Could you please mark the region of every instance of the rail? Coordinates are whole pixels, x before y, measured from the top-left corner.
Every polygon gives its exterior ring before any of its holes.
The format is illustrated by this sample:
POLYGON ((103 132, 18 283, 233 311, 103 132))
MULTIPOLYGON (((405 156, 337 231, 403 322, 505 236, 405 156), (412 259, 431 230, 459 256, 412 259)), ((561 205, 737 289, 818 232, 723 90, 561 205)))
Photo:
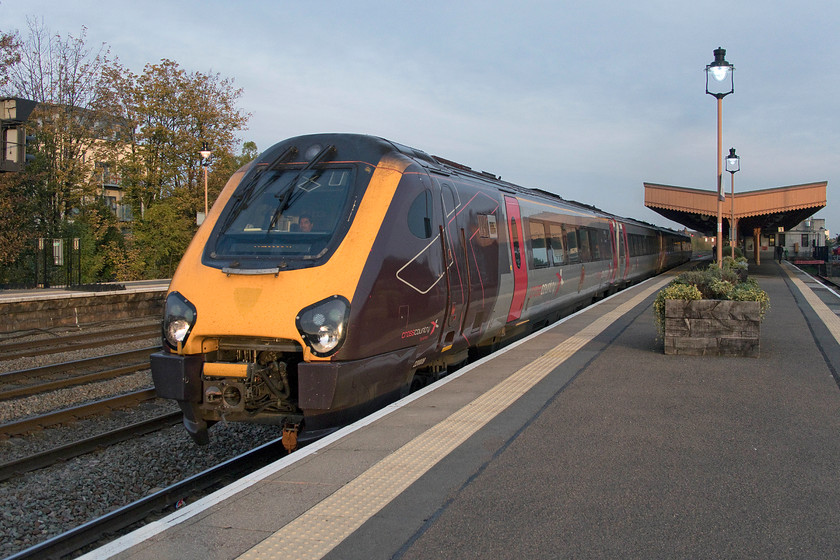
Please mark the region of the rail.
POLYGON ((102 540, 102 534, 112 535, 159 512, 170 508, 185 496, 205 491, 228 479, 241 477, 275 461, 286 454, 282 444, 281 437, 257 448, 137 501, 9 557, 5 560, 16 560, 66 557, 102 540))
POLYGON ((68 408, 46 414, 2 424, 0 428, 0 438, 26 434, 48 426, 71 422, 86 417, 121 408, 132 406, 140 402, 154 399, 156 395, 154 389, 144 389, 111 398, 101 400, 86 404, 68 408))

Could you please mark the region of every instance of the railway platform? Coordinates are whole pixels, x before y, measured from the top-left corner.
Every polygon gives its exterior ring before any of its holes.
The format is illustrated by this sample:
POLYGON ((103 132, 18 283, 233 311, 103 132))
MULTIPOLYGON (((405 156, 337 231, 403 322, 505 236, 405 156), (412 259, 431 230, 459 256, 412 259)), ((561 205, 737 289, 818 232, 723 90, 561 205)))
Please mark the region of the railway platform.
POLYGON ((149 316, 161 317, 164 299, 169 285, 169 279, 96 285, 96 290, 79 288, 6 289, 0 290, 0 335, 36 330, 75 327, 104 320, 127 319, 149 316))
POLYGON ((761 326, 760 358, 665 356, 653 322, 652 302, 657 290, 672 278, 664 275, 623 291, 460 371, 388 408, 91 553, 83 558, 153 559, 372 558, 828 558, 840 551, 840 390, 838 386, 840 324, 838 295, 818 286, 788 263, 768 262, 749 271, 770 296, 771 306, 761 326))
POLYGON ((0 289, 0 303, 5 303, 39 300, 62 299, 77 297, 86 297, 98 294, 146 291, 165 291, 169 285, 169 279, 160 279, 158 280, 146 280, 115 283, 104 283, 95 285, 96 291, 79 287, 59 287, 28 289, 0 289))

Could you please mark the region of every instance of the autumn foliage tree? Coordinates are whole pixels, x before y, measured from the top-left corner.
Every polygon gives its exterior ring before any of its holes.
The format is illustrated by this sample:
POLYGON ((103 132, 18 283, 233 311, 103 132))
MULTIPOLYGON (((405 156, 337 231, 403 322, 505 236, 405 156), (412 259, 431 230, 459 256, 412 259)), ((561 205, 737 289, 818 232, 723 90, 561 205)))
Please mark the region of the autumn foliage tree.
POLYGON ((170 59, 147 65, 141 74, 134 74, 112 58, 104 45, 95 50, 87 46, 85 28, 78 37, 51 35, 41 23, 30 21, 29 35, 21 40, 16 34, 0 35, 0 94, 31 99, 40 102, 30 121, 38 140, 36 162, 15 177, 3 177, 0 188, 9 194, 0 205, 0 244, 5 233, 16 244, 0 258, 13 263, 20 255, 20 247, 38 237, 76 236, 82 238, 84 281, 170 276, 196 229, 196 213, 204 210, 204 176, 199 151, 205 141, 211 150, 209 191, 211 204, 237 166, 256 155, 256 146, 235 155, 236 134, 245 128, 250 115, 235 107, 243 91, 219 75, 187 71, 170 59), (105 171, 122 186, 125 201, 133 206, 133 221, 120 224, 101 202, 105 171), (22 225, 17 209, 26 207, 28 214, 22 225))
POLYGON ((30 126, 36 134, 39 165, 32 167, 37 173, 29 173, 28 178, 32 193, 39 203, 36 221, 39 234, 48 237, 61 236, 71 211, 82 207, 85 197, 94 195, 97 187, 95 180, 95 164, 98 158, 92 156, 99 147, 101 137, 108 134, 109 116, 101 112, 104 87, 102 70, 108 63, 108 52, 104 46, 95 51, 87 46, 84 27, 79 37, 51 35, 43 25, 31 19, 29 33, 21 44, 19 62, 11 66, 9 73, 9 84, 17 96, 39 102, 30 119, 30 126))
POLYGON ((34 133, 37 139, 35 162, 28 165, 24 172, 4 174, 1 187, 7 196, 0 217, 0 231, 7 231, 14 241, 4 255, 4 274, 6 281, 18 281, 22 271, 32 268, 26 259, 37 238, 78 237, 81 223, 74 218, 97 189, 93 180, 97 143, 103 132, 103 114, 99 112, 103 89, 102 70, 108 61, 108 53, 104 46, 96 50, 87 46, 84 27, 78 37, 53 35, 37 20, 29 19, 29 34, 22 38, 16 34, 4 36, 0 42, 0 62, 2 66, 0 92, 5 96, 25 98, 39 103, 26 122, 27 133, 34 133))
POLYGON ((112 111, 128 124, 131 134, 117 142, 117 163, 126 196, 133 203, 136 225, 135 238, 146 251, 144 256, 150 276, 170 276, 195 231, 196 214, 204 211, 204 188, 202 162, 199 152, 205 142, 215 155, 211 161, 211 174, 214 178, 209 197, 211 205, 221 188, 220 173, 228 177, 231 171, 218 165, 233 153, 236 141, 235 133, 246 126, 249 115, 235 107, 242 90, 233 87, 233 82, 218 75, 186 71, 173 61, 163 60, 158 64, 147 64, 142 74, 136 75, 115 64, 107 70, 113 87, 112 111))

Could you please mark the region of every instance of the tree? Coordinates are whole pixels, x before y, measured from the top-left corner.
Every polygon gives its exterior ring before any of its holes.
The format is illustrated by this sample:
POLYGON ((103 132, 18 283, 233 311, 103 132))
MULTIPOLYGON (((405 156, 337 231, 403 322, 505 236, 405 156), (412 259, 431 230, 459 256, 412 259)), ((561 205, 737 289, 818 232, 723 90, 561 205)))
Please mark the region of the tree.
POLYGON ((118 140, 119 168, 126 194, 134 206, 136 246, 142 251, 150 275, 171 274, 195 231, 196 212, 204 210, 204 188, 202 162, 199 152, 205 141, 214 153, 210 160, 210 204, 214 200, 230 173, 229 165, 234 161, 233 151, 236 132, 244 128, 250 115, 236 108, 236 103, 243 90, 233 88, 233 82, 218 75, 186 71, 170 60, 163 60, 158 64, 146 64, 143 74, 135 75, 115 63, 106 71, 113 97, 108 101, 112 111, 129 124, 131 133, 118 140), (153 242, 156 235, 160 243, 153 242))
POLYGON ((18 262, 27 249, 32 247, 34 237, 31 216, 37 211, 34 200, 28 195, 26 184, 22 181, 19 173, 0 173, 0 283, 25 283, 27 274, 32 267, 28 263, 18 262))
POLYGON ((151 207, 142 221, 136 224, 133 235, 133 242, 129 248, 139 251, 138 255, 145 263, 145 277, 150 278, 171 278, 187 246, 195 234, 195 222, 194 217, 188 217, 175 200, 168 203, 160 203, 151 207))
POLYGON ((30 190, 29 195, 38 202, 34 223, 38 234, 47 237, 61 236, 72 209, 79 209, 85 197, 96 192, 95 165, 100 158, 96 154, 106 146, 101 140, 113 135, 113 118, 102 112, 104 95, 103 70, 108 63, 108 52, 104 45, 95 52, 87 47, 85 40, 86 31, 83 27, 79 37, 52 35, 40 21, 29 19, 29 34, 19 45, 19 59, 6 69, 8 85, 17 95, 40 103, 30 116, 28 126, 36 135, 36 164, 29 167, 24 174, 30 190))
POLYGON ((7 33, 0 31, 0 93, 6 90, 8 79, 7 74, 8 70, 20 61, 20 53, 21 43, 16 33, 7 33))
POLYGON ((134 75, 112 59, 105 45, 93 50, 85 44, 85 27, 79 37, 51 35, 40 21, 29 19, 29 35, 21 41, 16 34, 0 34, 0 89, 40 103, 29 119, 37 138, 36 160, 19 177, 0 182, 0 243, 7 242, 0 253, 0 262, 13 262, 23 247, 35 237, 60 237, 66 234, 81 237, 87 250, 83 261, 83 277, 92 280, 171 274, 194 232, 196 211, 204 208, 204 182, 199 151, 205 141, 211 148, 209 193, 213 201, 232 172, 256 153, 256 145, 246 147, 240 156, 234 156, 235 134, 246 126, 249 115, 234 106, 243 92, 218 75, 184 71, 172 60, 147 65, 141 75, 134 75), (117 177, 134 211, 135 237, 118 235, 119 225, 98 201, 106 170, 117 177), (32 212, 22 214, 17 211, 25 207, 32 212), (156 239, 166 241, 156 247, 156 239))
POLYGON ((258 148, 256 143, 252 141, 246 141, 243 146, 240 156, 235 157, 236 169, 252 161, 258 157, 259 153, 258 148))
POLYGON ((236 132, 244 128, 250 115, 234 107, 243 90, 234 88, 231 80, 223 79, 217 74, 188 73, 172 61, 163 59, 159 64, 147 64, 142 74, 137 76, 114 64, 108 74, 113 79, 114 104, 121 112, 121 117, 131 124, 133 133, 126 141, 125 156, 121 163, 122 177, 128 193, 136 206, 136 215, 141 215, 144 210, 176 194, 192 201, 191 215, 203 207, 203 178, 199 153, 205 141, 216 156, 233 152, 236 132))

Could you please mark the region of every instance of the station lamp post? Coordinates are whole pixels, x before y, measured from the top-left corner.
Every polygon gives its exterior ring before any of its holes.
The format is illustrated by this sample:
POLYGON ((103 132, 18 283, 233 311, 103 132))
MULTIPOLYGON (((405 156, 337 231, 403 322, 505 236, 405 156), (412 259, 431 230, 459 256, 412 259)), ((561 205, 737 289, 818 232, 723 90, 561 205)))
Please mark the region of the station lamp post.
POLYGON ((720 48, 714 50, 714 61, 706 66, 706 93, 713 96, 717 99, 717 188, 718 192, 717 213, 717 265, 722 268, 722 204, 723 200, 722 183, 722 101, 724 97, 734 92, 734 66, 725 60, 726 49, 720 48))
POLYGON ((202 158, 202 165, 204 169, 204 196, 205 218, 206 219, 208 212, 208 162, 211 152, 206 141, 202 143, 202 148, 199 153, 202 158))
POLYGON ((735 259, 735 245, 737 241, 737 231, 734 219, 734 174, 740 170, 740 157, 735 154, 735 148, 730 148, 729 154, 726 158, 726 171, 730 172, 731 176, 731 190, 730 229, 730 235, 731 257, 735 259))

